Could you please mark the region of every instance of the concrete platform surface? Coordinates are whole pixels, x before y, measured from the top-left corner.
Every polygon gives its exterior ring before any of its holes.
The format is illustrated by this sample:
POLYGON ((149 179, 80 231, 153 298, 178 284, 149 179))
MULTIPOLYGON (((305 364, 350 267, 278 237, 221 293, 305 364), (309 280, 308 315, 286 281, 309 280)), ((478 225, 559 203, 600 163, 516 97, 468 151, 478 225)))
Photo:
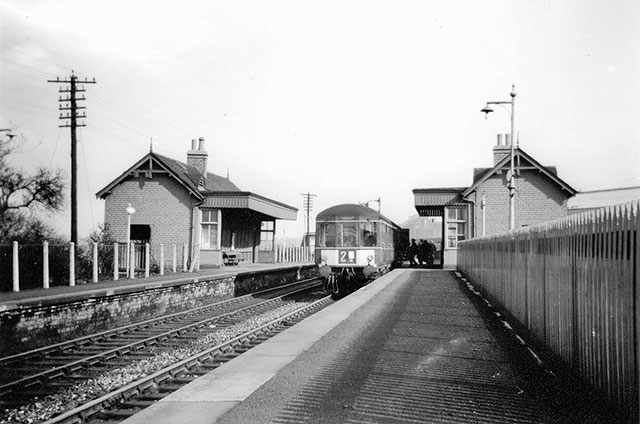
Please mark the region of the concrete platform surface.
POLYGON ((327 423, 594 423, 619 422, 611 410, 579 388, 554 379, 541 369, 522 346, 508 336, 493 314, 483 309, 484 303, 449 271, 399 269, 394 271, 188 385, 129 419, 125 423, 327 423))

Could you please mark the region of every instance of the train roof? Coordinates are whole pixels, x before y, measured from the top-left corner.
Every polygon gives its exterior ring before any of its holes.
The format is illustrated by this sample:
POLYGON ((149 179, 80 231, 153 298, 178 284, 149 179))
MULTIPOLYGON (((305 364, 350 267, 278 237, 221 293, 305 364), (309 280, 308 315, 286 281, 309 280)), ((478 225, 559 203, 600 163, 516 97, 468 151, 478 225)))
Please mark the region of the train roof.
POLYGON ((398 225, 375 210, 359 204, 339 204, 341 205, 336 205, 319 212, 316 218, 316 221, 325 221, 356 220, 381 220, 386 222, 396 228, 400 228, 398 225))

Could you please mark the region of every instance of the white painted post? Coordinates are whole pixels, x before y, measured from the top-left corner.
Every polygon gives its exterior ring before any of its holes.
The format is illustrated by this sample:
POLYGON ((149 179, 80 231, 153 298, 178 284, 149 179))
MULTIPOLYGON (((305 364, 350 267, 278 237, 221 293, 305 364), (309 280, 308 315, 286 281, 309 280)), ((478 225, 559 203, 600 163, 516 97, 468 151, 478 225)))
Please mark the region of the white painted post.
POLYGON ((160 245, 160 275, 163 276, 164 274, 164 245, 162 242, 160 245))
POLYGON ((98 246, 97 242, 94 242, 93 247, 93 282, 96 283, 98 282, 98 246))
POLYGON ((150 270, 150 245, 149 243, 145 243, 145 278, 149 278, 150 270))
POLYGON ((173 245, 173 259, 172 263, 173 269, 173 273, 176 273, 177 271, 177 247, 175 243, 173 245))
POLYGON ((135 267, 134 263, 135 257, 135 244, 134 244, 130 242, 130 246, 129 251, 130 251, 129 266, 129 278, 134 280, 135 276, 135 267))
POLYGON ((19 263, 18 242, 14 240, 13 245, 13 292, 19 292, 19 263))
POLYGON ((49 287, 49 246, 48 241, 44 241, 43 244, 43 288, 48 289, 49 287))
POLYGON ((115 281, 119 279, 119 268, 118 247, 118 243, 114 241, 114 261, 113 276, 113 280, 115 281))
POLYGON ((182 272, 187 272, 188 251, 188 248, 186 243, 184 244, 183 245, 183 263, 182 272))
POLYGON ((69 286, 75 286, 75 244, 74 242, 70 242, 69 249, 69 286))

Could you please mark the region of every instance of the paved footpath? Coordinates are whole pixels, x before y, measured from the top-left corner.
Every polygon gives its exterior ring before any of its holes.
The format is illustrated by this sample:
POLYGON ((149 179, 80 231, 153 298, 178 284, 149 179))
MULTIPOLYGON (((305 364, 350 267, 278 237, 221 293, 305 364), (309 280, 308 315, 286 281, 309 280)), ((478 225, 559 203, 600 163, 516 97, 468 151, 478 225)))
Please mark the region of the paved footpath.
POLYGON ((447 271, 405 269, 394 271, 267 342, 251 350, 137 415, 126 422, 253 423, 611 423, 619 422, 610 411, 580 390, 555 379, 538 366, 528 352, 511 337, 482 300, 470 292, 464 283, 447 271))

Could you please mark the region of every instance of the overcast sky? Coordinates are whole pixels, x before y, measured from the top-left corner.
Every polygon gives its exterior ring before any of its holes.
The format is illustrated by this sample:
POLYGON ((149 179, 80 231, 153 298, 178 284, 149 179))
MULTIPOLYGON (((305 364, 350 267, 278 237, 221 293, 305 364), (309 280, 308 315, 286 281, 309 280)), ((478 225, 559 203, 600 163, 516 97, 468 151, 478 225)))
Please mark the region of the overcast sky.
MULTIPOLYGON (((414 213, 412 188, 470 186, 474 167, 490 167, 497 133, 509 133, 509 110, 497 108, 487 121, 479 111, 487 101, 509 100, 512 83, 516 88, 516 131, 522 148, 545 166, 556 166, 561 178, 579 191, 640 185, 640 1, 510 1, 275 1, 253 0, 154 1, 2 0, 0 26, 0 128, 12 127, 28 141, 13 158, 14 164, 29 170, 38 165, 64 168, 70 181, 70 129, 58 127, 58 85, 46 81, 72 74, 98 81, 86 87, 86 127, 79 130, 79 236, 83 238, 104 219, 104 202, 95 199, 95 194, 148 152, 151 137, 154 151, 184 161, 192 138, 206 137, 210 172, 229 177, 241 188, 299 208, 299 221, 280 226, 278 237, 303 234, 302 192, 316 194, 312 216, 333 204, 382 199, 382 213, 400 224, 414 213)), ((70 234, 69 201, 64 215, 51 221, 62 234, 70 234)))

